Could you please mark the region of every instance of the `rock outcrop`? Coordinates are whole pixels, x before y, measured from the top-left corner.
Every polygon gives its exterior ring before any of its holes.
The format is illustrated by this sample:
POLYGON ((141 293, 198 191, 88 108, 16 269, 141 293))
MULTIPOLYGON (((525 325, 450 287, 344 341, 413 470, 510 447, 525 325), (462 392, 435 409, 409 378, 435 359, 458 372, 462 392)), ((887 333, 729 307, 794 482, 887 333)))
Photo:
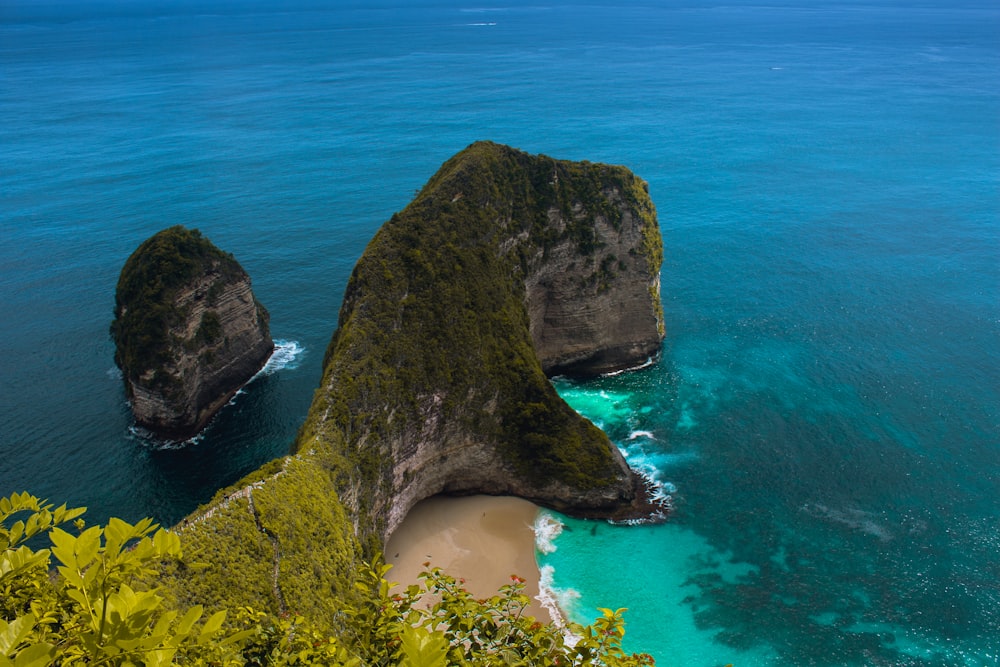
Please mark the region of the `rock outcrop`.
POLYGON ((646 184, 623 167, 556 160, 481 141, 448 160, 409 206, 383 225, 354 268, 324 364, 324 376, 296 445, 298 453, 315 457, 334 474, 339 494, 363 541, 376 547, 389 536, 415 502, 438 493, 484 493, 517 495, 573 515, 606 516, 638 514, 643 486, 604 433, 560 400, 545 373, 591 374, 639 365, 657 352, 664 334, 658 287, 663 244, 646 184))
MULTIPOLYGON (((533 345, 547 375, 591 376, 641 365, 658 355, 664 334, 659 298, 659 237, 651 240, 648 219, 655 220, 655 213, 641 201, 624 199, 622 189, 612 186, 602 191, 610 208, 603 214, 588 213, 581 204, 576 204, 569 215, 585 220, 593 233, 593 252, 568 238, 536 254, 525 277, 526 299, 533 345)), ((549 209, 550 226, 562 231, 567 226, 566 213, 549 209)))
POLYGON ((177 226, 161 231, 140 245, 124 264, 117 287, 115 317, 110 329, 116 345, 115 361, 121 370, 137 424, 163 438, 184 439, 195 435, 236 392, 263 367, 275 348, 268 330, 269 314, 252 294, 250 278, 231 255, 218 249, 197 231, 177 226))

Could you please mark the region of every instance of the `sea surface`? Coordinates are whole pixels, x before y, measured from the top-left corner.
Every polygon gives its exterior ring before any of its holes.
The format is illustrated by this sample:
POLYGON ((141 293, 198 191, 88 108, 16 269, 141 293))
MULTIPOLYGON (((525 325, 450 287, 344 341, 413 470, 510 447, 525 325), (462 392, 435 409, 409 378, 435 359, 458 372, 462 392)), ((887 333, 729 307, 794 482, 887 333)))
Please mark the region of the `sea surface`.
POLYGON ((443 161, 475 140, 489 139, 555 157, 625 164, 649 182, 667 249, 662 275, 667 337, 661 357, 647 369, 580 383, 554 380, 567 402, 602 426, 632 462, 657 481, 674 508, 668 524, 622 527, 544 514, 539 559, 550 585, 576 620, 593 619, 597 607, 628 607, 626 649, 650 652, 661 665, 1000 665, 1000 8, 994 0, 692 0, 623 2, 402 0, 375 2, 223 0, 1 0, 0 11, 0 495, 22 490, 89 509, 90 521, 151 516, 169 525, 260 464, 287 451, 308 408, 350 270, 379 226, 407 203, 443 161), (225 409, 201 438, 183 447, 134 434, 108 331, 117 276, 128 255, 152 233, 176 223, 198 228, 248 270, 284 354, 225 409))

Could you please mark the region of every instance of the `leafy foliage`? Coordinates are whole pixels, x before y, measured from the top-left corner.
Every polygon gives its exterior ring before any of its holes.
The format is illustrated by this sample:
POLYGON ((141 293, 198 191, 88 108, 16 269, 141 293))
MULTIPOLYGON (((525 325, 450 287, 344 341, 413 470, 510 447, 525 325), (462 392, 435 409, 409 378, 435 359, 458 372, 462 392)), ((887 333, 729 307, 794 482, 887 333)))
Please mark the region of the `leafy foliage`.
POLYGON ((227 613, 219 612, 202 621, 203 609, 198 605, 182 614, 165 608, 162 597, 154 590, 145 590, 141 581, 154 573, 159 560, 180 555, 180 539, 145 519, 133 525, 113 517, 105 527, 85 527, 82 509, 57 508, 28 494, 15 494, 0 500, 0 579, 5 601, 0 620, 0 667, 42 667, 46 665, 169 665, 180 652, 197 659, 225 659, 245 636, 238 634, 226 635, 221 629, 227 613), (35 551, 24 542, 45 533, 53 547, 35 551), (76 536, 59 527, 75 518, 76 536), (49 575, 51 559, 58 562, 56 578, 49 575), (26 518, 8 523, 25 512, 26 518))
POLYGON ((393 593, 386 565, 358 567, 355 599, 337 612, 340 633, 332 634, 299 613, 272 614, 240 606, 228 622, 226 610, 204 617, 202 606, 192 606, 183 612, 168 608, 158 590, 145 586, 162 560, 182 557, 180 538, 145 519, 133 525, 112 517, 106 526, 85 527, 81 509, 57 508, 26 493, 0 499, 0 582, 4 592, 0 626, 0 667, 44 667, 51 664, 124 666, 205 665, 288 667, 314 665, 338 667, 384 666, 435 667, 486 665, 638 667, 655 664, 647 654, 628 655, 620 648, 624 630, 621 611, 606 610, 593 626, 569 628, 578 638, 573 644, 559 627, 540 623, 523 612, 529 600, 523 593, 524 581, 517 577, 486 601, 473 598, 455 579, 434 568, 424 575, 424 586, 412 586, 402 593, 393 593), (52 548, 35 551, 24 542, 43 535, 50 537, 52 548), (59 527, 75 519, 75 535, 59 527), (59 563, 54 577, 49 573, 51 559, 59 563), (438 601, 421 606, 430 595, 438 601), (10 521, 23 513, 27 518, 10 521))

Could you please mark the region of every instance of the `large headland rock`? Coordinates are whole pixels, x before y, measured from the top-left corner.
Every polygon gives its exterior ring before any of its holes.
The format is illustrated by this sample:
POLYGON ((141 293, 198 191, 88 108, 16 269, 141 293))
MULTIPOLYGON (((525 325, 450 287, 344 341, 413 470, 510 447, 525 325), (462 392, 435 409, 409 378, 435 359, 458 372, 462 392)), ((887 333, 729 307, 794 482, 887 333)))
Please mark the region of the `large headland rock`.
POLYGON ((290 457, 272 462, 218 495, 210 507, 189 516, 182 526, 186 556, 197 562, 226 561, 204 576, 182 569, 163 579, 184 604, 248 605, 283 613, 289 600, 316 619, 336 619, 344 600, 360 594, 353 579, 360 562, 375 558, 414 503, 437 494, 502 494, 519 496, 572 515, 597 518, 642 519, 659 510, 647 487, 601 430, 570 408, 557 394, 546 373, 593 374, 641 365, 658 352, 664 334, 659 288, 662 244, 655 211, 645 183, 624 167, 556 160, 488 142, 473 144, 446 162, 409 205, 382 225, 353 269, 324 363, 323 376, 290 457))
POLYGON ((116 346, 115 361, 121 370, 136 423, 160 437, 181 440, 195 435, 234 394, 263 367, 275 348, 268 329, 269 315, 252 293, 250 278, 231 254, 219 250, 198 231, 175 226, 159 232, 141 244, 126 261, 117 284, 115 314, 110 330, 116 346))
POLYGON ((537 157, 502 145, 480 141, 448 160, 408 206, 385 223, 365 250, 350 277, 336 330, 325 357, 324 375, 295 448, 332 458, 341 500, 356 519, 359 535, 385 541, 415 503, 432 495, 485 493, 519 496, 572 515, 607 517, 639 514, 643 486, 604 433, 569 407, 556 393, 546 374, 592 375, 642 364, 659 351, 664 333, 659 286, 663 242, 646 183, 622 167, 537 157))

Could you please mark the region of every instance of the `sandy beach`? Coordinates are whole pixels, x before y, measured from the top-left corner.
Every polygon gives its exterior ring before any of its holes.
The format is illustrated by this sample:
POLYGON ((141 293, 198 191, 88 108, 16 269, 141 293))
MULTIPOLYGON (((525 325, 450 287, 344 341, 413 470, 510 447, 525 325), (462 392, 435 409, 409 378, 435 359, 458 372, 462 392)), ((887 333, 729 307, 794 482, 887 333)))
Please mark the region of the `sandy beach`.
POLYGON ((386 562, 393 565, 388 578, 404 587, 417 582, 426 562, 455 577, 465 579, 467 589, 476 596, 485 597, 493 594, 515 574, 526 580, 525 592, 533 601, 527 612, 545 622, 551 620, 549 614, 536 598, 539 593, 539 572, 535 557, 533 524, 539 508, 529 501, 511 497, 474 496, 462 498, 436 497, 423 501, 414 507, 386 545, 386 562))

